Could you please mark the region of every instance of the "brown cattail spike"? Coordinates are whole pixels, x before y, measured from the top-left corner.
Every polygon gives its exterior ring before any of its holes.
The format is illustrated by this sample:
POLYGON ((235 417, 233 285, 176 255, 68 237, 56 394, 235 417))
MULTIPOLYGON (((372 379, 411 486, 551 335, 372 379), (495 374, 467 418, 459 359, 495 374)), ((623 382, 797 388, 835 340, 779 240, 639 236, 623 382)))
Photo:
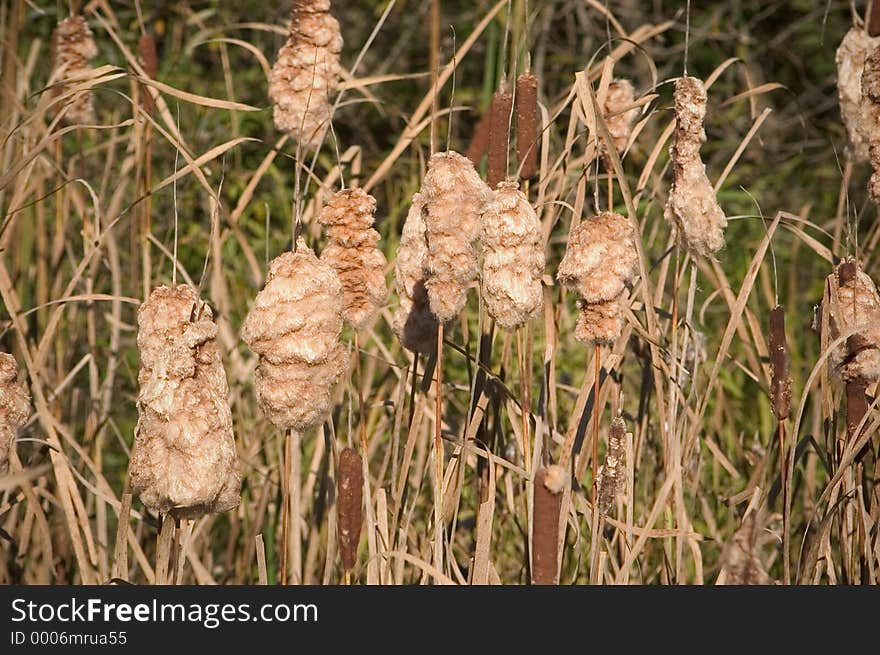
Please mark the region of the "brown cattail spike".
POLYGON ((599 470, 597 478, 598 486, 598 510, 601 517, 607 515, 618 495, 624 492, 626 487, 626 474, 624 462, 625 455, 626 426, 622 417, 618 417, 613 420, 609 433, 608 448, 603 466, 599 470))
POLYGON ((327 264, 319 260, 300 237, 295 252, 286 252, 271 262, 265 286, 257 296, 242 328, 242 338, 259 357, 254 385, 258 401, 265 415, 279 429, 306 432, 326 419, 332 407, 332 389, 346 369, 347 352, 340 340, 344 299, 342 285, 335 271, 327 264))
POLYGON ((771 380, 770 395, 773 412, 778 421, 783 421, 787 419, 790 413, 791 401, 791 382, 785 325, 785 309, 781 306, 775 306, 770 313, 769 351, 771 370, 771 380))
POLYGON ((513 97, 503 82, 502 85, 493 96, 490 109, 490 124, 488 138, 488 163, 487 182, 492 189, 500 182, 506 179, 509 153, 510 126, 513 97))
POLYGON ((488 313, 500 327, 510 330, 515 329, 537 315, 543 306, 543 291, 542 284, 545 262, 540 222, 524 193, 520 191, 516 182, 500 182, 497 187, 493 199, 487 206, 482 216, 481 242, 483 247, 483 264, 482 269, 483 297, 488 313))
POLYGON ((466 154, 467 157, 476 167, 488 151, 489 133, 492 112, 488 111, 481 116, 474 129, 466 154))
POLYGON ((558 574, 559 524, 562 500, 562 493, 568 481, 566 470, 556 464, 537 470, 534 481, 534 505, 532 543, 532 585, 558 585, 558 574))
MULTIPOLYGON (((138 45, 138 55, 140 63, 147 77, 156 80, 158 73, 158 57, 155 40, 151 34, 146 33, 141 36, 138 45)), ((145 112, 152 112, 154 105, 154 100, 146 85, 141 85, 140 93, 141 97, 141 106, 145 112)))
POLYGON ((428 258, 428 251, 425 233, 424 211, 425 207, 423 194, 417 194, 412 198, 412 203, 404 224, 395 264, 395 285, 400 304, 394 315, 392 326, 403 346, 414 353, 430 354, 436 349, 437 335, 439 324, 435 316, 431 313, 426 286, 428 258))
POLYGON ((321 145, 330 123, 332 110, 329 98, 337 89, 342 75, 339 57, 343 44, 339 24, 329 12, 330 0, 294 0, 288 40, 280 50, 276 62, 269 75, 269 96, 274 104, 274 123, 279 130, 288 132, 305 148, 315 150, 321 145))
POLYGON ((14 447, 17 431, 27 420, 30 409, 30 398, 26 387, 18 382, 18 366, 13 356, 0 351, 0 476, 8 473, 10 454, 14 447))
POLYGON ((870 0, 866 21, 866 30, 869 36, 875 37, 880 36, 880 2, 877 0, 870 0))
POLYGON ((199 300, 196 290, 186 284, 171 288, 164 286, 156 288, 138 310, 138 345, 141 360, 138 402, 139 417, 130 467, 131 486, 148 509, 180 518, 196 518, 204 514, 224 511, 239 505, 241 480, 233 432, 226 377, 216 340, 218 330, 210 308, 199 300))
POLYGON ((337 503, 338 507, 337 530, 340 554, 344 568, 347 572, 353 569, 357 560, 357 552, 362 526, 362 501, 363 479, 362 459, 356 450, 352 448, 346 448, 340 452, 337 475, 337 503))
MULTIPOLYGON (((53 67, 52 82, 66 82, 58 88, 58 94, 65 92, 67 86, 81 85, 86 82, 91 72, 88 61, 97 56, 98 52, 90 28, 82 16, 74 15, 59 22, 52 36, 53 67)), ((87 87, 66 99, 63 109, 65 122, 72 125, 93 123, 95 119, 91 90, 87 87)))
MULTIPOLYGON (((866 60, 872 51, 880 45, 880 38, 873 38, 860 27, 852 27, 844 37, 836 53, 837 81, 838 97, 841 116, 848 135, 851 156, 859 162, 868 160, 869 155, 868 148, 869 144, 864 124, 862 90, 862 78, 866 60)), ((880 14, 880 6, 874 14, 880 14)))
POLYGON ((527 180, 533 178, 538 173, 539 119, 538 94, 538 79, 530 73, 524 73, 517 78, 516 87, 516 107, 517 123, 516 144, 520 179, 527 180))
POLYGON ((828 319, 831 340, 836 340, 845 332, 855 331, 846 341, 833 349, 829 357, 829 364, 834 372, 846 382, 858 382, 869 384, 880 380, 880 296, 872 279, 859 269, 854 259, 846 259, 826 280, 826 293, 823 302, 823 310, 829 312, 828 319))
POLYGON ((476 246, 480 231, 480 217, 487 203, 491 200, 492 192, 481 179, 469 159, 451 151, 432 155, 422 188, 425 204, 425 236, 427 244, 427 275, 426 285, 431 311, 442 322, 450 321, 465 307, 468 287, 475 282, 480 271, 476 246))
POLYGON ((868 145, 869 158, 872 166, 873 172, 868 185, 869 195, 874 202, 880 204, 880 45, 867 57, 861 79, 862 101, 862 110, 860 127, 864 138, 868 145))
POLYGON ((343 189, 335 194, 321 211, 319 222, 328 228, 329 246, 322 252, 321 259, 335 270, 341 280, 344 296, 343 316, 355 330, 361 330, 371 322, 387 297, 384 271, 387 264, 385 255, 376 247, 381 235, 373 228, 376 199, 361 189, 343 189))
POLYGON ((670 150, 673 166, 673 181, 665 210, 665 218, 675 226, 680 244, 694 255, 708 257, 719 251, 724 246, 724 229, 727 225, 727 220, 716 199, 715 191, 708 179, 705 167, 700 157, 700 148, 706 137, 703 125, 706 111, 707 95, 702 81, 693 77, 682 77, 676 81, 674 94, 676 123, 675 138, 670 150))

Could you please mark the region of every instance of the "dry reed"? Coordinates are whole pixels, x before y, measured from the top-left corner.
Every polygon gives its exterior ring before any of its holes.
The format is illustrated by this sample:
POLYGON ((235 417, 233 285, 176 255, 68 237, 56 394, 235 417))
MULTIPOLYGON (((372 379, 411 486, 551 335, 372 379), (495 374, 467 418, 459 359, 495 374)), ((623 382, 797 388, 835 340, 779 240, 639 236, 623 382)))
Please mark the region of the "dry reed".
POLYGON ((703 123, 706 111, 707 95, 702 81, 693 77, 682 77, 676 81, 674 94, 676 125, 674 141, 670 149, 673 167, 673 181, 664 213, 667 220, 674 225, 681 245, 694 255, 706 257, 718 252, 724 245, 724 229, 727 225, 727 220, 716 199, 715 192, 706 174, 706 170, 700 156, 700 149, 706 138, 703 123))
POLYGON ((339 338, 342 329, 344 300, 342 285, 335 271, 326 263, 319 260, 300 237, 295 251, 284 253, 270 263, 266 284, 257 296, 242 328, 242 338, 259 357, 254 386, 259 404, 267 418, 279 429, 305 432, 325 420, 332 406, 332 390, 346 368, 347 353, 339 338))
POLYGON ((233 432, 226 377, 216 339, 218 330, 210 307, 201 302, 195 290, 186 284, 172 288, 161 286, 156 288, 138 310, 138 346, 141 358, 138 403, 139 417, 130 467, 131 487, 149 509, 180 518, 195 518, 204 514, 224 511, 239 505, 241 479, 233 432))
POLYGON ((542 280, 545 266, 545 261, 540 222, 534 210, 516 182, 500 182, 496 188, 493 199, 487 206, 482 216, 481 242, 483 250, 482 281, 483 285, 483 297, 488 313, 502 328, 513 330, 538 315, 543 306, 542 280))
MULTIPOLYGON (((92 70, 88 62, 97 56, 98 52, 92 33, 85 19, 79 15, 74 15, 59 21, 52 35, 53 69, 52 80, 57 83, 62 82, 57 88, 57 94, 63 93, 68 85, 82 84, 87 80, 92 70)), ((65 123, 76 125, 94 123, 95 117, 91 90, 87 88, 75 93, 65 101, 62 110, 65 123)))
POLYGON ((476 244, 479 238, 481 214, 492 196, 491 190, 480 178, 470 160, 455 152, 450 151, 432 155, 422 187, 422 193, 425 204, 425 236, 427 244, 427 276, 426 285, 431 312, 443 323, 452 319, 465 307, 468 287, 478 278, 479 266, 476 244))
POLYGON ((320 223, 327 227, 329 243, 321 255, 321 259, 335 270, 341 282, 344 296, 343 318, 356 330, 361 330, 371 322, 388 296, 384 273, 387 262, 385 256, 377 246, 381 235, 373 228, 376 199, 359 188, 342 190, 334 194, 319 216, 320 223))
POLYGON ((332 109, 329 97, 337 90, 341 75, 339 57, 343 42, 338 21, 329 13, 330 0, 294 0, 287 41, 279 51, 277 59, 269 75, 269 97, 274 104, 274 121, 277 129, 290 133, 303 147, 313 150, 319 148, 330 125, 332 109))
POLYGON ((358 547, 362 526, 362 510, 363 478, 362 459, 356 450, 352 448, 345 448, 340 452, 337 473, 337 531, 340 554, 344 569, 348 571, 352 570, 356 564, 358 547))
POLYGON ((30 410, 30 399, 26 386, 18 381, 18 367, 16 361, 12 355, 0 351, 0 475, 5 475, 9 469, 10 453, 14 450, 17 431, 27 420, 30 410))

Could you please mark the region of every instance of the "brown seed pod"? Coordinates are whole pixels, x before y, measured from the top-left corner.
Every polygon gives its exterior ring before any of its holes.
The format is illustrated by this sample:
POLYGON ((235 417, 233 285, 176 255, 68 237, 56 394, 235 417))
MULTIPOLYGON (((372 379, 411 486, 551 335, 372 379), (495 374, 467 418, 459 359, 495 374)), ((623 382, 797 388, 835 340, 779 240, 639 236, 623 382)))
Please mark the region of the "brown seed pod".
MULTIPOLYGON (((609 85, 604 105, 604 118, 615 149, 620 154, 624 153, 632 131, 632 126, 639 112, 637 108, 632 107, 635 101, 635 93, 632 83, 627 79, 613 80, 609 85)), ((604 153, 606 146, 603 140, 601 147, 604 153)))
MULTIPOLYGON (((52 35, 53 70, 51 78, 52 83, 64 82, 57 87, 56 95, 64 93, 68 85, 75 86, 87 82, 92 70, 88 62, 97 56, 98 52, 92 33, 85 19, 79 15, 74 15, 59 21, 52 35)), ((64 121, 72 125, 94 123, 95 119, 91 90, 87 88, 77 92, 67 99, 60 111, 64 111, 64 121)))
POLYGON ((412 203, 404 224, 395 262, 395 286, 400 303, 393 317, 392 326, 403 346, 412 352, 429 354, 436 350, 437 336, 439 323, 430 310, 426 285, 427 275, 428 249, 425 234, 424 212, 425 208, 423 194, 417 194, 412 198, 412 203))
POLYGON ((482 217, 481 241, 484 255, 482 270, 483 296, 489 315, 504 329, 513 330, 537 315, 543 307, 542 279, 544 272, 545 262, 540 223, 536 214, 516 182, 500 182, 497 187, 492 201, 487 205, 482 217))
POLYGON ((26 386, 18 382, 18 366, 13 356, 6 353, 0 352, 0 475, 4 475, 8 472, 10 453, 15 448, 15 440, 18 429, 26 422, 30 411, 30 399, 26 386))
POLYGON ((492 189, 500 182, 506 179, 507 173, 510 133, 510 123, 513 98, 507 87, 503 84, 493 95, 490 110, 490 122, 488 138, 488 159, 487 182, 492 189))
POLYGON ((618 495, 624 493, 626 486, 626 472, 624 464, 625 452, 626 426, 622 417, 617 417, 612 422, 609 434, 609 442, 604 464, 600 468, 597 478, 598 484, 598 511, 601 516, 607 515, 618 495))
POLYGON ((329 242, 320 258, 335 270, 341 281, 344 295, 343 317, 356 331, 366 327, 373 319, 387 297, 385 274, 386 258, 377 245, 381 235, 373 228, 376 199, 360 188, 341 190, 335 194, 321 212, 318 222, 327 227, 329 242))
POLYGON ((841 117, 848 134, 851 154, 856 161, 867 161, 869 156, 868 147, 869 143, 866 137, 863 122, 862 77, 866 61, 870 53, 880 45, 880 38, 872 38, 860 27, 852 27, 844 37, 836 53, 837 84, 841 117))
POLYGON ((492 114, 490 110, 483 114, 475 126, 466 154, 467 157, 476 167, 488 151, 489 131, 492 114))
POLYGON ((773 412, 778 421, 782 421, 788 418, 791 405, 791 377, 789 371, 787 340, 785 332, 785 309, 781 306, 775 306, 770 313, 769 350, 771 369, 771 378, 770 395, 773 412))
MULTIPOLYGON (((156 80, 158 72, 158 57, 155 40, 151 34, 145 33, 140 37, 138 45, 138 53, 139 61, 147 77, 156 80)), ((145 112, 152 112, 154 105, 154 100, 146 85, 142 84, 140 88, 140 98, 141 106, 145 112)))
POLYGON ((356 450, 352 448, 345 448, 340 452, 337 474, 337 504, 338 508, 337 531, 340 554, 344 569, 348 571, 354 568, 357 558, 357 553, 362 527, 362 500, 363 480, 362 459, 356 450))
POLYGON ((566 470, 556 464, 540 469, 535 473, 534 490, 532 545, 532 585, 558 585, 558 567, 559 524, 562 500, 562 492, 568 481, 566 470))
POLYGON ((259 357, 254 386, 258 401, 265 415, 278 428, 303 433, 325 420, 332 407, 332 389, 345 370, 347 359, 346 349, 340 341, 344 297, 341 283, 333 268, 316 257, 300 237, 295 252, 286 252, 271 262, 265 286, 257 296, 242 329, 242 338, 259 357))
POLYGON ((866 60, 861 78, 862 106, 860 118, 860 134, 868 145, 869 156, 873 171, 868 186, 869 194, 874 203, 880 203, 880 47, 873 50, 866 60))
POLYGON ((635 244, 637 229, 630 219, 613 212, 604 212, 599 215, 581 222, 570 232, 564 257, 558 268, 557 278, 561 284, 578 292, 584 301, 591 304, 606 302, 617 298, 633 280, 638 270, 638 254, 635 244))
POLYGON ((724 245, 724 229, 727 225, 727 219, 717 202, 715 192, 706 174, 705 166, 700 157, 700 148, 706 137, 703 124, 706 111, 707 93, 701 80, 691 77, 683 77, 676 81, 674 94, 675 104, 676 128, 674 141, 670 149, 673 166, 673 181, 664 213, 667 220, 675 226, 680 244, 694 255, 708 257, 719 251, 724 245))
POLYGON ((517 77, 516 87, 517 143, 517 155, 520 171, 520 179, 525 180, 533 178, 538 172, 539 124, 538 89, 538 79, 530 73, 524 73, 517 77))
POLYGON ((611 301, 593 304, 589 304, 579 299, 577 304, 579 311, 574 334, 576 340, 583 343, 602 345, 613 345, 622 333, 625 322, 624 310, 621 302, 622 296, 611 301))
POLYGON ((480 178, 470 161, 454 151, 433 154, 421 189, 425 204, 425 236, 427 244, 427 275, 426 285, 431 311, 442 322, 450 321, 463 309, 467 298, 467 288, 478 278, 479 264, 475 246, 480 233, 480 217, 487 203, 491 200, 492 192, 480 178))
POLYGON ((844 343, 835 347, 829 356, 829 363, 834 373, 847 382, 860 382, 869 384, 880 380, 880 296, 872 279, 859 269, 855 259, 847 259, 842 262, 826 280, 826 297, 823 301, 823 306, 829 313, 830 340, 836 340, 841 334, 856 330, 844 343))
POLYGON ((294 0, 288 40, 282 47, 269 76, 269 97, 274 104, 274 121, 277 129, 288 132, 305 148, 314 150, 320 147, 330 123, 332 108, 329 98, 337 89, 342 75, 339 57, 343 44, 339 23, 329 12, 330 3, 326 0, 294 0))
POLYGON ((726 573, 725 585, 769 585, 770 579, 763 566, 760 556, 761 542, 761 527, 758 523, 756 511, 750 511, 743 521, 741 526, 725 546, 721 558, 721 567, 726 573))
POLYGON ((204 514, 225 511, 239 505, 241 479, 233 432, 226 377, 216 340, 217 329, 210 307, 201 302, 195 290, 186 284, 171 288, 163 286, 155 288, 138 310, 138 345, 141 360, 138 402, 139 417, 130 467, 132 489, 150 510, 183 518, 195 518, 204 514))

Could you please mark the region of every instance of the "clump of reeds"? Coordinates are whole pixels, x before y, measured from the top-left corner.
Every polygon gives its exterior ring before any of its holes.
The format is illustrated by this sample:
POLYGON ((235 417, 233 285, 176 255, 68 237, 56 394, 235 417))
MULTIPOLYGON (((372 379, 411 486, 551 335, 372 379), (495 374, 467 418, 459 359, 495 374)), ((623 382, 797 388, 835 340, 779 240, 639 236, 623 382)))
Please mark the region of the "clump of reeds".
POLYGON ((861 134, 868 145, 869 158, 872 166, 872 174, 868 184, 869 195, 875 203, 880 203, 880 47, 876 47, 866 59, 861 79, 862 104, 861 125, 861 134))
MULTIPOLYGON (((635 93, 632 83, 627 79, 613 80, 609 85, 604 105, 604 119, 614 147, 618 154, 622 154, 625 150, 632 132, 632 126, 638 114, 638 109, 633 106, 635 99, 635 93)), ((607 147, 603 140, 601 146, 603 153, 607 147)))
POLYGON ((387 260, 377 245, 381 235, 373 228, 376 199, 360 188, 341 190, 335 194, 321 212, 319 220, 328 230, 329 243, 321 255, 321 259, 335 270, 341 282, 344 296, 343 318, 357 331, 369 324, 386 299, 387 294, 384 273, 387 260))
POLYGON ((770 313, 769 350, 771 369, 770 397, 773 412, 778 421, 783 421, 787 419, 790 413, 791 403, 791 377, 789 371, 789 363, 785 325, 785 312, 783 306, 775 306, 770 313))
POLYGON ((488 157, 487 180, 489 187, 493 188, 500 182, 505 180, 507 176, 511 115, 513 103, 513 97, 505 82, 502 82, 501 86, 493 95, 490 107, 490 119, 488 135, 488 157))
MULTIPOLYGON (((140 38, 138 44, 138 55, 139 61, 147 77, 151 79, 156 79, 158 74, 158 65, 159 63, 155 40, 152 35, 148 33, 144 33, 140 38)), ((154 107, 154 99, 145 85, 141 85, 140 96, 140 102, 141 106, 145 112, 150 113, 154 107)))
POLYGON ((516 138, 516 144, 520 178, 525 181, 532 178, 538 173, 538 148, 539 128, 538 81, 536 76, 528 72, 517 76, 515 106, 517 119, 516 138))
POLYGON ((703 122, 705 117, 707 101, 707 93, 702 81, 696 78, 684 76, 676 81, 674 94, 676 125, 674 140, 670 150, 673 167, 673 180, 664 214, 667 220, 674 224, 680 244, 693 254, 700 256, 711 256, 724 246, 724 229, 727 225, 727 220, 717 201, 715 192, 706 174, 705 166, 700 157, 700 149, 706 138, 703 122))
POLYGON ((534 210, 516 182, 502 182, 497 185, 492 201, 487 205, 482 217, 481 243, 483 250, 482 280, 483 284, 483 296, 488 314, 503 328, 513 330, 537 315, 543 306, 542 278, 544 273, 545 261, 540 222, 534 210))
POLYGON ((760 534, 761 530, 756 511, 752 510, 746 515, 741 526, 734 534, 729 542, 725 545, 721 558, 721 567, 724 574, 724 585, 764 585, 769 584, 770 580, 761 560, 760 551, 762 541, 760 534))
POLYGON ((557 271, 557 279, 565 286, 577 292, 581 296, 578 305, 580 313, 574 336, 580 341, 602 344, 612 343, 620 334, 624 321, 622 301, 625 290, 632 283, 638 270, 638 254, 635 242, 637 231, 631 220, 615 212, 605 212, 583 221, 570 232, 565 254, 557 271))
MULTIPOLYGON (((99 54, 91 31, 83 16, 74 15, 59 21, 52 35, 53 70, 52 77, 53 82, 62 82, 56 94, 61 95, 68 85, 73 86, 86 82, 92 69, 88 62, 99 54)), ((91 89, 86 88, 73 94, 65 100, 62 108, 64 121, 73 125, 93 123, 95 118, 91 89)))
POLYGON ((0 476, 8 472, 10 453, 14 447, 17 431, 27 420, 30 410, 30 399, 26 386, 18 382, 18 366, 13 356, 9 354, 0 352, 0 476))
POLYGON ((327 416, 332 406, 332 389, 346 368, 347 352, 339 337, 342 329, 344 298, 342 285, 334 269, 317 258, 299 237, 295 251, 284 253, 270 263, 266 284, 257 296, 242 328, 242 338, 259 357, 254 384, 258 401, 266 417, 278 428, 302 433, 321 423, 327 416))
POLYGON ((626 490, 625 452, 626 426, 622 417, 617 417, 612 422, 609 434, 608 447, 604 463, 599 470, 597 478, 598 484, 598 511, 600 516, 607 515, 618 496, 626 490))
POLYGON ((330 123, 332 108, 329 97, 337 90, 341 74, 339 58, 343 43, 338 21, 329 13, 330 0, 294 0, 288 39, 279 51, 277 59, 269 75, 269 96, 274 104, 274 121, 277 129, 290 133, 303 147, 314 150, 320 147, 330 123))
POLYGON ((880 45, 880 38, 870 37, 862 27, 854 26, 845 35, 836 53, 837 77, 837 84, 841 117, 848 135, 853 158, 857 161, 867 161, 869 154, 868 149, 869 143, 865 134, 863 119, 862 77, 867 57, 880 45))
POLYGON ((393 317, 392 326, 403 346, 413 352, 428 354, 436 349, 437 335, 439 323, 430 309, 426 285, 428 273, 428 251, 425 233, 424 210, 425 206, 423 194, 417 193, 413 198, 403 227, 395 263, 395 286, 399 299, 399 305, 393 317))
POLYGON ((833 371, 846 382, 858 382, 869 384, 880 380, 880 296, 872 279, 859 269, 856 261, 851 258, 840 263, 835 271, 826 280, 826 297, 823 301, 823 307, 828 313, 829 337, 834 341, 843 334, 855 330, 854 334, 833 349, 829 356, 829 363, 833 371))
POLYGON ((436 154, 431 157, 421 191, 425 205, 425 236, 427 244, 427 273, 426 286, 431 312, 442 322, 450 321, 465 307, 468 287, 476 281, 479 271, 478 255, 475 247, 479 238, 481 214, 492 196, 492 192, 479 176, 470 160, 455 152, 450 151, 436 154))
POLYGON ((239 505, 241 479, 234 438, 226 377, 216 339, 218 329, 209 306, 201 302, 195 289, 186 284, 173 287, 157 286, 139 309, 137 342, 141 359, 138 402, 139 417, 130 467, 131 487, 149 509, 181 518, 194 518, 204 514, 224 511, 239 505))
POLYGON ((532 565, 531 569, 532 583, 538 585, 558 585, 558 568, 559 524, 563 492, 569 479, 566 470, 558 465, 550 465, 537 471, 534 480, 534 495, 532 541, 532 565))
POLYGON ((341 560, 346 571, 353 569, 357 560, 357 553, 362 525, 362 504, 363 478, 362 459, 356 450, 352 448, 345 448, 340 452, 337 473, 337 535, 341 560))

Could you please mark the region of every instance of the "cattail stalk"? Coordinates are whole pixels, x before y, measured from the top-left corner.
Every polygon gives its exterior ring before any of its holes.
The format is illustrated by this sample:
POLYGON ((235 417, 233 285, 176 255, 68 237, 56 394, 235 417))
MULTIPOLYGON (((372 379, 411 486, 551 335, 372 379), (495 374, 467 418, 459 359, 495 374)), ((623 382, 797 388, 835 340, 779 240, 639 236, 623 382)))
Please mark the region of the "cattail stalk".
POLYGON ((507 88, 506 82, 502 81, 500 88, 493 95, 490 110, 490 124, 488 138, 488 163, 487 180, 489 187, 494 188, 507 177, 510 133, 510 124, 513 96, 507 88))
POLYGON ((357 558, 357 550, 362 527, 363 486, 364 482, 362 470, 363 462, 357 451, 352 448, 345 448, 340 452, 337 474, 337 502, 338 506, 337 521, 337 530, 340 554, 344 569, 347 573, 354 568, 357 558))
POLYGON ((533 505, 532 550, 531 578, 534 585, 556 585, 559 581, 559 524, 562 505, 562 497, 565 486, 568 482, 568 475, 565 469, 558 465, 550 465, 536 471, 533 486, 534 500, 533 505))
POLYGON ((516 83, 516 104, 517 126, 516 141, 519 175, 522 180, 531 180, 538 172, 539 109, 538 104, 538 79, 532 74, 528 72, 518 76, 516 83))
POLYGON ((30 409, 30 398, 26 387, 18 382, 18 366, 13 356, 9 354, 0 352, 0 475, 4 475, 8 472, 11 455, 15 448, 15 440, 18 429, 26 422, 30 409))

